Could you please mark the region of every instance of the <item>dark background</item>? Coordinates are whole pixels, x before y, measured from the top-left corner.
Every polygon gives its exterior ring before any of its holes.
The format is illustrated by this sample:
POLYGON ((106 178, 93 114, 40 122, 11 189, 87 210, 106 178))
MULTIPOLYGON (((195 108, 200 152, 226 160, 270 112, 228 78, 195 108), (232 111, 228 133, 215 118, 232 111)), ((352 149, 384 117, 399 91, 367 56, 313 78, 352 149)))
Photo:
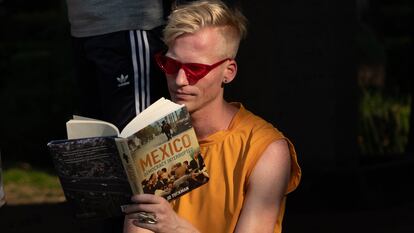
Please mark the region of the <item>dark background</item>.
MULTIPOLYGON (((403 151, 365 154, 359 149, 358 136, 360 88, 358 75, 362 65, 373 67, 382 66, 386 68, 386 76, 381 88, 389 95, 412 94, 413 26, 414 5, 410 0, 380 1, 357 0, 271 1, 246 1, 240 1, 249 22, 249 35, 242 43, 238 57, 239 75, 226 91, 228 100, 242 102, 246 107, 274 124, 295 144, 303 171, 303 179, 298 189, 289 195, 284 227, 286 232, 414 232, 414 225, 408 216, 414 211, 413 192, 411 186, 414 168, 413 154, 408 148, 403 151), (361 45, 357 39, 362 29, 367 27, 376 41, 361 45)), ((76 109, 74 101, 77 94, 73 77, 71 46, 65 4, 62 0, 25 1, 21 0, 0 0, 0 107, 0 145, 3 161, 6 167, 22 162, 26 162, 46 170, 51 170, 52 166, 46 147, 48 140, 65 138, 65 123, 76 109)), ((36 209, 43 213, 58 207, 46 205, 42 206, 23 206, 13 212, 17 215, 29 209, 36 209)), ((408 146, 414 144, 411 136, 408 146)), ((29 222, 42 220, 30 218, 29 222)))

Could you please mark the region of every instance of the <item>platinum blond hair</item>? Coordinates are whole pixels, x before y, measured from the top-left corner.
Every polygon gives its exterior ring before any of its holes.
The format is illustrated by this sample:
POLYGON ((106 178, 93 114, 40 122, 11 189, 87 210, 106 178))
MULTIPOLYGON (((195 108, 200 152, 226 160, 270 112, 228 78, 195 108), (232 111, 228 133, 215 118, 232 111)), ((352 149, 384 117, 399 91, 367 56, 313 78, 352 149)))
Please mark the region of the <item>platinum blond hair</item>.
POLYGON ((221 1, 217 0, 202 0, 198 1, 194 1, 187 4, 180 5, 170 14, 168 22, 164 30, 164 41, 167 46, 171 46, 175 39, 184 34, 189 33, 194 33, 205 27, 216 27, 220 28, 221 33, 226 40, 229 50, 227 55, 234 58, 236 56, 240 41, 246 36, 247 30, 247 20, 244 16, 238 9, 229 7, 221 1))

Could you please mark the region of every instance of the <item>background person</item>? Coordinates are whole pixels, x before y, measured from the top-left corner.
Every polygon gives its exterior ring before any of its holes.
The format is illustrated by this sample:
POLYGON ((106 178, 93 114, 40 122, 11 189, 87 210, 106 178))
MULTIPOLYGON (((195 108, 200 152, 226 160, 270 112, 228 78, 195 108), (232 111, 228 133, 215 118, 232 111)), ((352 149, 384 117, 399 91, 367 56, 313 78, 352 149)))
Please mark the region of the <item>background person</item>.
POLYGON ((169 6, 166 1, 158 0, 127 0, 123 1, 103 0, 66 0, 72 40, 75 70, 75 76, 79 92, 79 98, 78 102, 79 110, 78 114, 111 122, 121 129, 135 116, 159 98, 168 95, 165 81, 161 72, 157 69, 152 55, 166 48, 161 39, 162 28, 165 23, 165 17, 169 12, 169 6))

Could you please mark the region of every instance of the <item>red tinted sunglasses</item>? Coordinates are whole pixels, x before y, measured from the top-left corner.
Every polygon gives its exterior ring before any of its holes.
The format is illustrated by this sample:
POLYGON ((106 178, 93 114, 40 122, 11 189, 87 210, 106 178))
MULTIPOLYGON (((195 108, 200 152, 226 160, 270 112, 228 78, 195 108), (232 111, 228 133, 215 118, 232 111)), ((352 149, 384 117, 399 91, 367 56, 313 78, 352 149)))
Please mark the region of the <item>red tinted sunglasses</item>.
POLYGON ((165 73, 170 75, 177 74, 181 67, 185 73, 190 85, 193 85, 208 74, 210 71, 226 61, 232 59, 227 58, 211 65, 202 64, 198 63, 182 63, 172 58, 166 56, 162 53, 158 53, 154 56, 158 65, 165 73))

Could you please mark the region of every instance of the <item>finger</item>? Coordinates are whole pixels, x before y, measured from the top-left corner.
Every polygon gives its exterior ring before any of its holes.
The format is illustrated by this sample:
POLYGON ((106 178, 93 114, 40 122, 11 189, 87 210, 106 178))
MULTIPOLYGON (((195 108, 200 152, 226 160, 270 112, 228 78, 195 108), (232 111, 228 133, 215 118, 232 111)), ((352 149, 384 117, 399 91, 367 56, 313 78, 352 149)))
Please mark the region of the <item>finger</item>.
POLYGON ((158 222, 157 217, 155 214, 146 212, 136 212, 138 213, 133 213, 129 215, 127 215, 128 219, 137 220, 142 223, 152 224, 156 224, 158 222))
POLYGON ((162 202, 163 198, 152 194, 140 194, 132 196, 131 201, 135 202, 136 203, 156 204, 162 202))
POLYGON ((132 222, 135 226, 149 230, 155 232, 157 232, 157 224, 155 224, 145 223, 138 220, 133 220, 132 222))
POLYGON ((128 204, 130 205, 125 205, 121 207, 122 212, 128 215, 129 214, 140 212, 147 212, 152 213, 156 211, 157 205, 158 204, 128 204))

